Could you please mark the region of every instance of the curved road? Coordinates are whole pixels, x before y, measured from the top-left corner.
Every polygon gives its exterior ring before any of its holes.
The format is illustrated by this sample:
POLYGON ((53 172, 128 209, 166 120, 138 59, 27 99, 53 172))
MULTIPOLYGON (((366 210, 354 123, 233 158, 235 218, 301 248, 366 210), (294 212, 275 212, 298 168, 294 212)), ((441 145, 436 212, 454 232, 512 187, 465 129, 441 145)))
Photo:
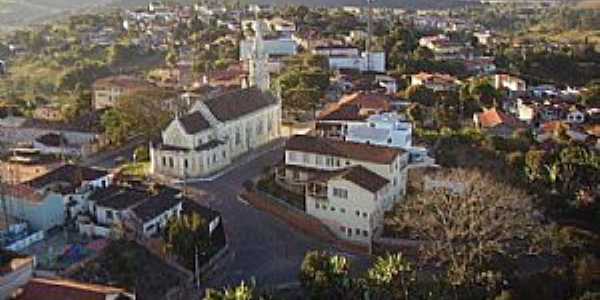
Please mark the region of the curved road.
MULTIPOLYGON (((255 178, 262 173, 265 167, 272 166, 281 160, 284 152, 279 148, 263 154, 250 162, 237 167, 212 182, 190 183, 189 187, 201 190, 213 194, 205 205, 221 212, 228 238, 231 254, 223 267, 217 268, 214 273, 209 275, 203 286, 217 288, 236 285, 241 281, 249 282, 254 279, 258 287, 273 287, 297 282, 297 276, 304 256, 307 251, 318 249, 322 250, 335 251, 332 247, 296 231, 272 216, 256 209, 240 201, 237 197, 242 188, 242 183, 247 180, 255 178)), ((367 261, 365 258, 349 255, 356 265, 361 265, 367 261)))

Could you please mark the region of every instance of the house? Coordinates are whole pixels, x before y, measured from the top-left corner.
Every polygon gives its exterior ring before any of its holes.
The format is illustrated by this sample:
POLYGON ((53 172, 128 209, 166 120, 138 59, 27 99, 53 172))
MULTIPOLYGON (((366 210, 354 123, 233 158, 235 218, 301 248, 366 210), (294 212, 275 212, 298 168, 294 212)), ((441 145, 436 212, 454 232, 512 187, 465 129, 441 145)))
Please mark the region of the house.
POLYGON ((346 141, 376 145, 403 149, 408 151, 412 146, 412 124, 403 117, 395 113, 382 113, 369 116, 363 124, 354 124, 349 126, 345 138, 346 141))
POLYGON ((495 42, 495 38, 496 38, 495 34, 494 34, 488 30, 487 31, 479 32, 474 32, 473 35, 477 40, 477 43, 484 46, 492 46, 495 42))
POLYGON ((17 184, 15 185, 4 185, 2 188, 6 194, 4 197, 6 213, 10 217, 27 222, 32 229, 36 231, 47 231, 64 223, 66 206, 63 198, 60 194, 51 192, 44 193, 37 190, 24 184, 17 184))
POLYGON ((52 121, 59 121, 63 120, 63 114, 59 106, 57 105, 45 105, 36 108, 33 113, 33 117, 37 119, 47 120, 52 121))
POLYGON ((383 200, 384 208, 389 209, 401 197, 405 194, 406 176, 406 168, 409 156, 407 152, 400 149, 343 141, 311 136, 294 136, 287 141, 285 148, 285 165, 278 170, 278 178, 289 187, 304 189, 307 181, 334 171, 339 171, 355 165, 360 165, 391 182, 392 186, 386 194, 383 200))
POLYGON ((103 110, 90 112, 70 122, 58 121, 52 121, 37 119, 31 119, 20 117, 9 117, 5 118, 6 122, 0 121, 0 142, 12 145, 26 144, 38 146, 40 151, 47 154, 54 153, 85 157, 96 152, 109 142, 103 133, 104 129, 101 123, 101 117, 103 110), (60 147, 60 140, 64 142, 60 147), (57 137, 62 136, 61 140, 57 137))
POLYGON ((379 175, 361 166, 357 165, 338 172, 334 172, 310 180, 306 187, 305 197, 307 214, 316 217, 340 238, 368 245, 373 237, 382 226, 384 213, 383 200, 391 187, 390 181, 379 175))
POLYGON ((439 61, 454 60, 463 60, 468 58, 468 47, 464 44, 459 43, 451 41, 449 37, 445 35, 441 34, 442 35, 430 36, 422 37, 419 41, 419 46, 427 48, 431 50, 434 55, 434 59, 439 61))
POLYGON ((123 225, 132 230, 136 235, 144 237, 151 237, 160 232, 171 218, 178 218, 181 214, 184 199, 180 190, 160 185, 150 185, 134 183, 122 183, 95 190, 88 198, 88 212, 78 218, 79 231, 83 234, 95 236, 108 236, 116 225, 123 225))
POLYGON ((386 73, 386 52, 374 52, 366 51, 358 55, 331 55, 327 57, 330 70, 343 70, 341 69, 356 70, 362 72, 371 72, 386 73))
POLYGON ((436 92, 447 91, 453 91, 458 89, 460 82, 456 77, 446 74, 440 74, 436 73, 432 74, 423 72, 417 74, 411 75, 411 86, 424 86, 436 92))
POLYGON ((0 265, 0 299, 9 299, 20 287, 25 285, 33 276, 34 267, 35 261, 34 257, 19 254, 8 250, 0 249, 0 254, 2 265, 0 265))
POLYGON ((475 57, 468 59, 464 61, 465 67, 467 71, 473 74, 490 74, 496 72, 496 66, 494 62, 494 57, 485 57, 475 57))
POLYGON ((233 159, 249 151, 267 143, 279 137, 281 118, 281 102, 268 92, 264 92, 255 87, 225 93, 216 97, 202 101, 198 101, 186 115, 178 116, 163 130, 161 140, 151 144, 151 173, 181 178, 204 176, 221 170, 229 165, 233 159))
POLYGON ((11 154, 0 161, 0 176, 6 181, 16 183, 22 183, 43 175, 48 173, 60 167, 65 163, 54 155, 42 154, 39 149, 25 148, 14 148, 10 150, 11 154))
POLYGON ((384 211, 388 210, 406 194, 406 167, 408 163, 408 153, 399 149, 342 141, 310 136, 294 136, 287 141, 285 148, 285 165, 276 170, 276 182, 290 191, 300 191, 305 197, 306 213, 318 218, 340 238, 369 245, 371 238, 382 225, 384 211))
POLYGON ((11 299, 18 300, 37 300, 41 299, 66 300, 136 300, 135 295, 119 288, 84 283, 63 279, 56 279, 34 278, 28 281, 22 288, 15 291, 11 299))
POLYGON ((508 90, 510 96, 515 93, 526 92, 527 88, 526 82, 522 79, 518 78, 518 77, 507 74, 495 74, 494 77, 494 88, 498 90, 504 90, 502 89, 508 90))
POLYGON ((150 89, 154 87, 146 81, 127 75, 120 75, 118 76, 112 76, 99 79, 94 82, 92 86, 92 92, 93 96, 92 103, 92 107, 97 110, 114 107, 117 103, 121 96, 130 93, 137 91, 150 89))
POLYGON ((112 183, 112 175, 105 171, 68 164, 48 173, 19 184, 6 185, 7 214, 17 219, 26 221, 33 229, 46 231, 60 225, 83 210, 87 204, 87 196, 95 189, 106 187, 112 183))
POLYGON ((515 118, 501 111, 492 108, 485 111, 481 113, 477 113, 473 115, 473 121, 476 127, 489 133, 498 136, 508 138, 512 136, 517 130, 523 127, 521 123, 515 118))
POLYGON ((351 94, 343 96, 339 101, 334 104, 328 106, 318 113, 316 125, 316 130, 319 135, 327 137, 335 137, 340 138, 344 136, 349 126, 353 124, 361 124, 371 115, 387 112, 391 110, 391 104, 395 99, 391 96, 379 93, 356 92, 351 94))

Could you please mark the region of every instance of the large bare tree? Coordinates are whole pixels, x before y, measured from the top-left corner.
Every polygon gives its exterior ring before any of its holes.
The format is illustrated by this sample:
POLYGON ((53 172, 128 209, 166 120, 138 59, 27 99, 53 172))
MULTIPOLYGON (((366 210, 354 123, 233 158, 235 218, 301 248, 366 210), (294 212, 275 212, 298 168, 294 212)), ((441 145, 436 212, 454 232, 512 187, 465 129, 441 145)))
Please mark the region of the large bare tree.
POLYGON ((454 169, 435 179, 456 183, 462 188, 460 193, 446 189, 439 189, 423 192, 409 197, 406 201, 399 204, 392 218, 388 219, 388 224, 409 238, 422 240, 423 244, 419 252, 423 263, 447 268, 448 272, 448 281, 454 285, 483 284, 494 284, 500 278, 493 263, 506 259, 515 259, 521 256, 538 252, 538 241, 540 236, 545 236, 546 229, 535 217, 531 199, 525 192, 500 182, 482 172, 454 169))

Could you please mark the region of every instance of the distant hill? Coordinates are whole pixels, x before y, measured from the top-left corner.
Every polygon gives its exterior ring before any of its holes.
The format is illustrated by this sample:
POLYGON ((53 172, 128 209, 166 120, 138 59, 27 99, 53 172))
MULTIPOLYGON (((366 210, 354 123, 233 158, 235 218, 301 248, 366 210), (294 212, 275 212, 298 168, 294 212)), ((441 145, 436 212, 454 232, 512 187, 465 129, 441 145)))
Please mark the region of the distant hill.
MULTIPOLYGON (((378 6, 391 7, 396 7, 412 9, 442 9, 458 7, 479 2, 476 0, 377 0, 373 3, 378 6)), ((313 6, 361 6, 366 4, 366 0, 251 0, 252 3, 281 5, 290 4, 313 6)))
MULTIPOLYGON (((0 32, 12 30, 17 27, 43 22, 69 14, 73 14, 85 11, 92 11, 102 9, 106 7, 130 7, 139 6, 147 4, 151 0, 0 0, 0 32)), ((381 6, 406 8, 411 9, 442 9, 462 6, 478 2, 475 0, 376 0, 374 5, 381 6)), ((330 7, 351 5, 356 6, 366 5, 366 0, 248 0, 253 3, 279 5, 292 4, 314 6, 326 6, 330 7)), ((190 0, 179 0, 179 2, 190 2, 190 0)))
POLYGON ((576 7, 582 9, 600 9, 600 0, 581 0, 577 1, 576 7))

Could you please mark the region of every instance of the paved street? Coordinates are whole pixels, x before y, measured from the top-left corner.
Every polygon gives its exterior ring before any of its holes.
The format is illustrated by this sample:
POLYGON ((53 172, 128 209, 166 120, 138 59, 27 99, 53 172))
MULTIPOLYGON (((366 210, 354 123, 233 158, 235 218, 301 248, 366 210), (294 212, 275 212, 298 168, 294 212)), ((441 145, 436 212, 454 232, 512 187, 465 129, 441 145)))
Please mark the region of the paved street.
POLYGON ((223 216, 232 254, 225 266, 217 270, 215 274, 211 274, 205 283, 205 287, 219 287, 236 285, 243 280, 247 282, 254 278, 258 286, 274 286, 289 283, 296 282, 301 263, 307 250, 320 249, 334 250, 323 243, 296 231, 277 219, 238 200, 237 196, 242 189, 242 183, 259 175, 267 166, 271 166, 283 158, 283 151, 279 148, 262 154, 254 160, 232 170, 215 181, 190 184, 190 187, 203 190, 213 194, 208 206, 221 212, 223 216))
MULTIPOLYGON (((318 249, 338 252, 333 248, 320 241, 296 231, 274 217, 239 200, 238 195, 243 189, 242 184, 247 180, 256 178, 265 168, 273 165, 284 157, 280 142, 275 148, 258 150, 239 160, 236 166, 229 169, 226 173, 214 180, 188 183, 188 189, 194 189, 200 193, 208 193, 210 197, 201 197, 204 205, 221 212, 228 238, 230 253, 213 273, 207 275, 202 288, 219 288, 236 285, 242 281, 249 282, 254 279, 257 285, 263 287, 272 287, 296 282, 301 263, 307 251, 318 249)), ((140 143, 135 141, 120 149, 89 161, 86 165, 113 169, 117 164, 114 159, 121 156, 130 159, 133 149, 140 143)), ((344 253, 353 259, 353 263, 362 266, 366 266, 368 259, 344 253)))

